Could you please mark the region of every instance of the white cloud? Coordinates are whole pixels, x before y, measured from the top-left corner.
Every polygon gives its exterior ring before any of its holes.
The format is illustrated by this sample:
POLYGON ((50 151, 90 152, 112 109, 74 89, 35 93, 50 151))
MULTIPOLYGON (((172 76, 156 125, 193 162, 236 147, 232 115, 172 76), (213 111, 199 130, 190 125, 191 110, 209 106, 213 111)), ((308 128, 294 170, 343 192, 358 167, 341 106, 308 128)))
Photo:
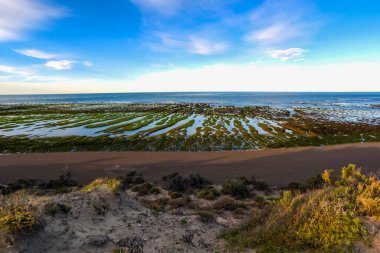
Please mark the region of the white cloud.
POLYGON ((309 51, 301 48, 288 48, 290 49, 278 50, 270 50, 267 52, 269 56, 275 59, 279 59, 283 61, 293 60, 294 61, 298 61, 303 59, 305 53, 309 51))
POLYGON ((58 55, 49 53, 34 49, 18 49, 20 50, 15 50, 16 52, 21 54, 27 56, 39 59, 50 59, 57 58, 60 56, 58 55))
POLYGON ((65 14, 65 10, 56 7, 50 6, 46 4, 39 0, 0 0, 0 41, 6 41, 22 39, 25 35, 25 33, 31 30, 43 28, 48 20, 61 17, 65 14))
POLYGON ((66 70, 71 69, 75 61, 65 60, 62 60, 58 61, 49 61, 45 64, 43 65, 49 68, 51 68, 57 70, 66 70))

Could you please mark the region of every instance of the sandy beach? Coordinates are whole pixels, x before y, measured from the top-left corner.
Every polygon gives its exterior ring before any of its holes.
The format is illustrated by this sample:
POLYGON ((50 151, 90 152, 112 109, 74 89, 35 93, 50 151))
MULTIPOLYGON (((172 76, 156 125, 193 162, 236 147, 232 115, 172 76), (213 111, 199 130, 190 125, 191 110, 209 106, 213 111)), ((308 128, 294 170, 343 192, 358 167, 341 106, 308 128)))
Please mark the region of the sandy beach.
POLYGON ((73 174, 73 178, 82 183, 86 183, 97 177, 124 175, 128 171, 135 170, 143 172, 146 179, 150 181, 159 182, 162 176, 174 172, 185 174, 196 172, 216 183, 220 183, 236 175, 250 177, 254 175, 257 179, 265 180, 273 185, 282 186, 294 181, 302 181, 321 172, 325 169, 334 169, 338 171, 342 166, 353 163, 372 173, 380 172, 380 143, 361 143, 319 147, 312 147, 270 150, 223 152, 88 152, 52 153, 0 154, 0 183, 7 183, 22 178, 50 180, 70 170, 73 174))

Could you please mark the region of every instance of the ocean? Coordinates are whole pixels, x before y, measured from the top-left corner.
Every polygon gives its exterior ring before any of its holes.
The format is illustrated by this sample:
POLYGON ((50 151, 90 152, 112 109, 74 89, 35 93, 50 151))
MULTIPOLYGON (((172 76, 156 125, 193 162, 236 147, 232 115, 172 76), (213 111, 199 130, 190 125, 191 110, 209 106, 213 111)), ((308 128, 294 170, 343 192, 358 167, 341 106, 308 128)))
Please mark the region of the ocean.
POLYGON ((371 110, 380 110, 373 107, 373 105, 380 105, 380 92, 343 92, 332 93, 314 92, 219 92, 166 92, 164 93, 117 93, 95 94, 65 94, 43 95, 0 95, 0 104, 27 104, 82 103, 206 103, 214 105, 249 106, 268 106, 285 108, 296 107, 310 107, 333 108, 371 110))

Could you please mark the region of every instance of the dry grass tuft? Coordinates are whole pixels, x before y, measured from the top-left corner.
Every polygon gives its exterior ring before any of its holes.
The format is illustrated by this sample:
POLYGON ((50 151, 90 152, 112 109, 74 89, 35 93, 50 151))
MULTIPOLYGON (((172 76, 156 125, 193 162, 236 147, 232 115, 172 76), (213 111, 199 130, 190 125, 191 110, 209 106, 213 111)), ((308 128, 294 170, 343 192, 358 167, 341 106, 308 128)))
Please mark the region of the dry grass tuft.
POLYGON ((89 184, 85 186, 80 190, 84 192, 89 192, 101 185, 105 185, 115 193, 119 190, 121 186, 122 180, 117 178, 98 178, 89 184))
POLYGON ((37 218, 33 211, 32 212, 33 207, 29 201, 22 192, 18 192, 9 196, 3 196, 0 205, 0 248, 4 248, 14 243, 16 239, 31 232, 36 229, 39 223, 37 218))
POLYGON ((340 180, 336 180, 332 171, 326 171, 321 175, 326 185, 319 189, 308 190, 305 194, 297 192, 293 195, 291 191, 285 191, 282 198, 260 210, 255 211, 247 223, 237 228, 224 231, 221 235, 226 241, 238 248, 254 248, 259 252, 313 252, 317 251, 334 252, 344 252, 353 250, 356 241, 368 241, 368 234, 363 224, 362 216, 380 218, 380 181, 374 177, 369 178, 353 165, 342 168, 340 180))

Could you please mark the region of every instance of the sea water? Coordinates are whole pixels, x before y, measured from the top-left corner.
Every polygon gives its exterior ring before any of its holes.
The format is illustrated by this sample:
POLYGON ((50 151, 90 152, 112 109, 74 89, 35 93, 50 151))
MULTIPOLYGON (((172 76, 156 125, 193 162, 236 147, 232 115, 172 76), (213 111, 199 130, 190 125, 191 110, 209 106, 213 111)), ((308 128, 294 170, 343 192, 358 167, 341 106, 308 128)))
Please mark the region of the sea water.
POLYGON ((166 92, 164 93, 118 93, 96 94, 65 94, 43 95, 0 95, 0 104, 25 104, 80 103, 205 103, 214 105, 249 106, 268 106, 284 108, 303 107, 337 108, 363 110, 380 110, 371 106, 380 104, 380 92, 336 92, 332 93, 316 92, 222 92, 166 92))

